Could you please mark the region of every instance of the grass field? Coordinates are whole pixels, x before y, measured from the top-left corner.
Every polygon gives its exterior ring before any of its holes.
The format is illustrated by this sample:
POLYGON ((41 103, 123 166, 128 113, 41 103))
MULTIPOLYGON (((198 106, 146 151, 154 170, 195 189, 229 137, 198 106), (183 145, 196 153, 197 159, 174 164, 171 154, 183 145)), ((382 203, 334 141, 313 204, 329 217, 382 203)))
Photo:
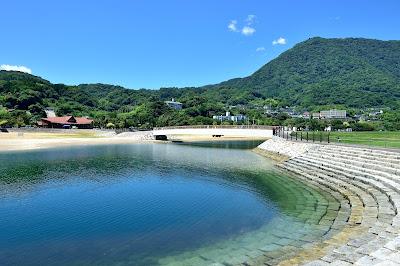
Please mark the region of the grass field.
POLYGON ((364 145, 384 147, 391 148, 400 148, 400 132, 398 131, 393 132, 385 131, 378 131, 376 132, 331 132, 330 136, 332 140, 336 142, 339 141, 343 143, 356 144, 360 144, 364 145))
MULTIPOLYGON (((391 148, 400 148, 400 131, 373 131, 371 132, 329 132, 329 138, 330 142, 335 143, 341 143, 363 145, 380 147, 391 148)), ((314 132, 314 138, 315 142, 319 142, 321 138, 325 143, 328 138, 328 132, 314 132)), ((312 137, 313 133, 309 131, 309 140, 312 141, 312 137)), ((306 132, 302 132, 304 140, 306 137, 306 132)), ((300 139, 300 134, 298 131, 298 139, 300 139)))

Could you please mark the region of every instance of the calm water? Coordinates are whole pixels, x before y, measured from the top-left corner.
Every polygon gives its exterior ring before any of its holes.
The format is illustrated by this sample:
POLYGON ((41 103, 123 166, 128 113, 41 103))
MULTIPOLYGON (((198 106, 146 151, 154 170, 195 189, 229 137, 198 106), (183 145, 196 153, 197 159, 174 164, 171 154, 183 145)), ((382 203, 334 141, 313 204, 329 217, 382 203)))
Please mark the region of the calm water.
MULTIPOLYGON (((0 154, 1 195, 0 200, 0 265, 112 265, 150 265, 173 264, 188 258, 210 257, 216 245, 224 255, 237 252, 237 246, 244 247, 258 243, 251 235, 263 232, 265 240, 282 224, 289 225, 296 221, 296 207, 300 197, 295 193, 291 193, 289 185, 302 193, 302 187, 274 171, 273 166, 265 159, 247 150, 206 148, 204 143, 199 147, 170 144, 144 144, 101 146, 0 154), (297 196, 293 200, 285 193, 297 196)), ((212 261, 224 261, 222 257, 213 254, 212 261)))
POLYGON ((204 141, 182 142, 175 143, 178 144, 183 145, 187 145, 199 147, 214 148, 219 148, 240 149, 251 149, 256 147, 265 141, 266 140, 261 140, 255 139, 253 140, 226 140, 204 141))

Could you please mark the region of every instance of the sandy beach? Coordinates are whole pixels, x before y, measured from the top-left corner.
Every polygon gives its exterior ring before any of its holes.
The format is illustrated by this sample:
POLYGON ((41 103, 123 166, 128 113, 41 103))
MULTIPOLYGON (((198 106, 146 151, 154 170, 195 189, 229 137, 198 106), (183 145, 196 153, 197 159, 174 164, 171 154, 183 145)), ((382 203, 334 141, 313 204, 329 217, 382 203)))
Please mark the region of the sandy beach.
POLYGON ((109 134, 109 132, 93 131, 85 131, 68 133, 64 132, 18 132, 0 133, 0 152, 12 151, 29 150, 49 148, 74 146, 95 145, 117 144, 130 143, 135 143, 145 141, 148 133, 140 132, 137 134, 131 134, 128 136, 121 136, 109 134))
MULTIPOLYGON (((18 132, 0 133, 0 152, 29 150, 73 146, 98 145, 138 143, 152 141, 152 131, 132 132, 123 133, 118 135, 108 132, 88 130, 68 132, 64 131, 56 132, 18 132)), ((169 136, 169 141, 182 141, 186 142, 207 141, 241 140, 258 139, 260 138, 237 136, 224 136, 217 138, 207 135, 176 135, 174 136, 169 136)), ((159 142, 166 142, 164 141, 156 141, 159 142)))

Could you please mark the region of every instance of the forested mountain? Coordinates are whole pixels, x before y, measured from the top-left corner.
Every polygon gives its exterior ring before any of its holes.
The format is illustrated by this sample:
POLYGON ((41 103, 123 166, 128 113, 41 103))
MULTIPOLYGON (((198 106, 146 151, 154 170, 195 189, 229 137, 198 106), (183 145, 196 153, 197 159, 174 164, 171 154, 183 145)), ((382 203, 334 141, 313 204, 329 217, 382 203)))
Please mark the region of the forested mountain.
POLYGON ((339 106, 349 108, 382 107, 398 108, 400 100, 400 41, 384 41, 364 39, 334 39, 312 38, 293 47, 265 65, 249 77, 233 79, 219 84, 206 86, 201 88, 163 88, 159 90, 132 90, 117 86, 102 84, 84 84, 76 86, 69 86, 61 84, 53 84, 39 77, 24 73, 0 71, 0 124, 24 125, 31 124, 44 115, 44 107, 54 107, 58 115, 72 114, 79 116, 89 116, 95 118, 97 125, 103 126, 107 123, 114 123, 117 127, 138 126, 147 126, 212 123, 210 116, 214 113, 221 113, 229 109, 234 112, 241 112, 262 119, 262 113, 255 110, 272 101, 278 105, 298 106, 304 110, 312 111, 322 106, 339 106), (184 111, 174 111, 165 106, 162 102, 173 97, 184 104, 184 111), (232 109, 232 106, 245 106, 245 109, 232 109))
POLYGON ((254 94, 259 94, 265 97, 274 97, 286 99, 290 105, 299 105, 303 106, 318 105, 341 104, 352 107, 364 107, 371 106, 392 105, 400 99, 400 41, 383 41, 367 39, 333 39, 313 38, 298 44, 267 64, 250 76, 242 79, 233 79, 212 87, 228 87, 250 91, 254 94))

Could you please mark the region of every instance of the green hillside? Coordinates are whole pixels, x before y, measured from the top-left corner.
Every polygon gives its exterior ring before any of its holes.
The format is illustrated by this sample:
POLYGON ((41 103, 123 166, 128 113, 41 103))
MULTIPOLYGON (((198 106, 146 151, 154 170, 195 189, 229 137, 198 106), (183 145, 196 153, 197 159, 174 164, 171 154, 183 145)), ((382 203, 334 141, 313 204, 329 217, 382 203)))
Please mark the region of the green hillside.
POLYGON ((333 39, 313 38, 298 44, 267 64, 250 76, 242 79, 235 79, 219 84, 215 87, 225 86, 258 93, 266 97, 275 97, 287 99, 290 104, 303 106, 318 105, 342 104, 350 107, 387 106, 394 105, 400 98, 400 41, 384 41, 365 39, 333 39))
POLYGON ((45 115, 44 110, 48 106, 54 108, 59 116, 66 115, 89 116, 95 119, 97 126, 104 126, 111 122, 117 127, 146 127, 168 125, 196 124, 213 123, 208 114, 209 111, 224 112, 224 105, 216 101, 208 101, 197 94, 198 90, 192 88, 188 89, 132 90, 117 86, 102 84, 84 84, 76 86, 69 86, 61 84, 53 84, 39 77, 19 72, 0 71, 0 125, 9 125, 18 126, 34 124, 39 119, 45 115), (177 95, 185 105, 185 110, 180 112, 168 108, 163 101, 177 95))
MULTIPOLYGON (((102 126, 112 123, 119 127, 138 127, 212 123, 211 115, 229 110, 235 113, 240 112, 257 119, 265 124, 282 123, 282 121, 266 119, 260 110, 264 104, 273 102, 279 106, 296 106, 301 109, 310 111, 327 106, 339 106, 347 108, 385 107, 398 108, 400 101, 400 41, 384 41, 364 39, 333 39, 313 38, 296 45, 265 65, 249 77, 233 79, 219 84, 196 88, 163 88, 159 90, 132 90, 117 86, 102 84, 84 84, 76 86, 69 86, 61 84, 54 84, 39 77, 23 73, 0 71, 0 124, 19 125, 34 124, 36 120, 43 116, 45 107, 54 107, 58 115, 89 116, 95 118, 97 125, 102 126), (184 104, 184 111, 177 111, 167 108, 163 102, 173 97, 184 104), (235 109, 229 106, 242 106, 235 109)), ((395 115, 390 117, 394 121, 399 117, 395 115)))

